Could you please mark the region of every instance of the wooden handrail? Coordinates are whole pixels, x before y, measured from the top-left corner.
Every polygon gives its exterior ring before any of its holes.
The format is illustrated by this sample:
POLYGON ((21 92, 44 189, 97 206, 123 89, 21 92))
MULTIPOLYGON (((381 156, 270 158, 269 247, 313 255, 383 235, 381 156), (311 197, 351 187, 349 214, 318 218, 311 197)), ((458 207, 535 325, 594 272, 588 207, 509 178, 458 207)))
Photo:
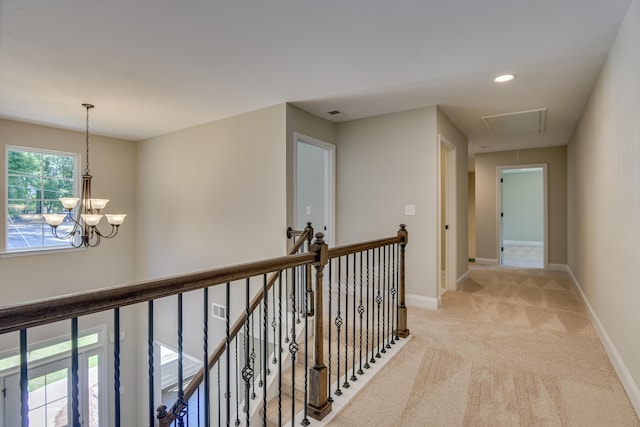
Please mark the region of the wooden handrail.
POLYGON ((162 279, 80 293, 9 306, 0 309, 0 335, 11 332, 126 306, 235 281, 250 277, 287 269, 311 263, 316 257, 312 252, 303 254, 291 255, 227 267, 220 268, 162 279))
POLYGON ((373 240, 366 242, 340 246, 328 249, 328 253, 329 259, 336 258, 380 247, 400 243, 402 243, 403 237, 399 235, 395 237, 379 239, 373 240))

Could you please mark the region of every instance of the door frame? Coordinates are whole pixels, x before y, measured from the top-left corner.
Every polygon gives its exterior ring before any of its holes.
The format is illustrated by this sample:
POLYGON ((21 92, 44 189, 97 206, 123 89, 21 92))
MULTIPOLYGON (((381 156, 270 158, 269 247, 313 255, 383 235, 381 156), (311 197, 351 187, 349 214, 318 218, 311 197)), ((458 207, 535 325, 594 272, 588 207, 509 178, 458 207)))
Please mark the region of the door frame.
POLYGON ((437 175, 438 179, 437 188, 437 257, 436 280, 437 286, 438 304, 440 304, 440 299, 443 293, 441 283, 442 245, 442 239, 445 238, 445 258, 446 284, 445 291, 457 289, 457 215, 457 147, 445 137, 439 133, 438 138, 437 175), (443 238, 442 225, 442 182, 441 149, 446 150, 445 167, 445 193, 447 196, 445 202, 446 213, 445 223, 449 226, 448 231, 443 238))
POLYGON ((324 198, 324 217, 327 222, 327 231, 323 230, 321 225, 313 224, 315 232, 323 232, 325 235, 325 242, 331 246, 335 244, 335 155, 336 149, 335 145, 330 143, 298 132, 294 132, 293 145, 293 216, 294 222, 297 217, 297 186, 298 144, 302 143, 315 146, 324 150, 325 170, 325 178, 324 187, 325 191, 324 198))
POLYGON ((536 163, 534 164, 521 164, 502 166, 496 166, 496 220, 497 242, 497 265, 502 267, 502 253, 501 248, 503 244, 503 240, 502 221, 500 213, 502 212, 502 190, 500 181, 503 170, 537 168, 542 168, 543 174, 543 224, 543 269, 548 269, 548 180, 548 163, 536 163))

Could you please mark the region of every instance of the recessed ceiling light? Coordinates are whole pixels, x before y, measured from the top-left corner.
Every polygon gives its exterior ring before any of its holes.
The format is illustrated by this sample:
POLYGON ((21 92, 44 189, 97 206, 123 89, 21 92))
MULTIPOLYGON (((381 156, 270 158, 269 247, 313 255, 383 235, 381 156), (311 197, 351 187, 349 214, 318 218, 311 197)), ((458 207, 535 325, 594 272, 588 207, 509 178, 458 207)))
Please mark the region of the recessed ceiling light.
POLYGON ((500 75, 495 78, 494 81, 494 82, 499 83, 503 83, 511 81, 515 79, 515 75, 511 74, 503 74, 505 75, 500 75))

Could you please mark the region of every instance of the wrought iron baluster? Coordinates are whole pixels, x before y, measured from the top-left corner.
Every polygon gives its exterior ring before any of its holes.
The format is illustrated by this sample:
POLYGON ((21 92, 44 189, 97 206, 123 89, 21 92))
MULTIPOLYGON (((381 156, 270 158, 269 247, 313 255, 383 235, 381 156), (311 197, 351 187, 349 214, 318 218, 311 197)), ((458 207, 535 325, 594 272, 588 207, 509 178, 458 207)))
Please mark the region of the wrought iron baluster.
POLYGON ((271 324, 273 331, 274 342, 273 345, 273 357, 272 361, 273 365, 277 365, 278 360, 279 358, 276 352, 277 348, 277 344, 275 341, 278 323, 275 316, 276 312, 276 286, 272 284, 272 320, 271 324))
MULTIPOLYGON (((285 338, 284 342, 288 344, 290 340, 289 335, 289 323, 290 301, 289 299, 290 291, 289 272, 285 276, 285 338)), ((281 297, 282 299, 282 294, 281 297)))
POLYGON ((365 310, 366 318, 366 331, 365 338, 366 336, 365 351, 365 369, 369 369, 370 367, 368 356, 369 352, 370 324, 369 320, 370 316, 369 316, 371 304, 370 303, 370 278, 371 274, 370 269, 370 258, 371 250, 367 250, 366 255, 366 312, 365 310))
POLYGON ((333 403, 333 399, 331 389, 332 359, 333 357, 331 349, 332 347, 332 327, 331 323, 332 313, 332 294, 333 276, 332 272, 333 260, 330 259, 328 262, 329 275, 328 286, 328 313, 327 317, 328 335, 328 379, 329 377, 328 386, 328 401, 333 403))
POLYGON ((262 359, 264 363, 262 366, 263 370, 262 373, 264 389, 263 387, 263 425, 266 427, 267 423, 267 376, 269 372, 268 366, 268 301, 267 278, 266 273, 263 277, 263 303, 264 307, 262 315, 263 315, 263 325, 264 340, 262 344, 262 359))
MULTIPOLYGON (((296 358, 299 347, 297 343, 296 322, 292 321, 291 341, 289 344, 289 351, 291 354, 291 369, 292 373, 291 396, 292 396, 291 403, 291 421, 293 425, 295 417, 295 370, 296 358)), ((290 297, 292 305, 292 309, 295 317, 296 303, 296 268, 294 267, 292 271, 292 286, 291 288, 292 292, 290 297)))
POLYGON ((255 400, 256 396, 255 388, 256 378, 255 371, 256 373, 255 366, 255 361, 257 357, 255 349, 255 310, 251 315, 251 322, 250 327, 251 331, 249 334, 251 338, 251 350, 250 357, 251 363, 252 383, 252 387, 251 400, 255 400))
MULTIPOLYGON (((308 317, 309 309, 306 305, 306 291, 309 285, 308 281, 309 279, 309 266, 304 264, 304 286, 301 288, 304 289, 304 295, 305 301, 304 310, 299 310, 303 313, 304 323, 304 345, 305 349, 304 370, 304 391, 303 418, 300 424, 307 427, 310 423, 307 412, 308 396, 308 370, 309 372, 308 364, 309 356, 308 345, 309 341, 308 326, 308 317)), ((292 418, 292 425, 294 420, 292 418)))
MULTIPOLYGON (((209 293, 208 288, 204 288, 203 291, 203 374, 204 414, 204 426, 210 426, 210 375, 208 367, 209 353, 208 344, 209 336, 209 293)), ((200 405, 198 402, 198 414, 200 411, 200 405)), ((200 395, 198 390, 198 400, 200 395)))
POLYGON ((348 361, 349 357, 348 350, 348 342, 349 320, 349 303, 348 299, 349 293, 349 257, 347 254, 345 257, 346 262, 345 277, 345 326, 344 330, 345 334, 344 349, 345 356, 344 363, 344 371, 345 376, 344 379, 343 388, 347 389, 350 387, 350 383, 348 381, 348 361))
POLYGON ((262 388, 265 380, 262 375, 263 367, 263 355, 262 346, 264 342, 264 337, 262 324, 263 312, 263 305, 259 303, 259 309, 258 326, 259 332, 258 349, 259 357, 258 359, 259 363, 258 367, 259 375, 258 387, 262 388))
MULTIPOLYGON (((376 363, 375 355, 376 341, 376 321, 375 323, 376 305, 375 301, 376 293, 376 287, 377 279, 379 272, 379 268, 376 262, 376 250, 372 249, 372 270, 371 287, 372 285, 371 294, 372 299, 371 302, 371 357, 369 361, 371 364, 376 363)), ((379 258, 378 261, 379 264, 379 258)))
MULTIPOLYGON (((115 307, 114 312, 114 409, 115 413, 114 422, 116 427, 120 427, 121 419, 121 410, 120 387, 120 309, 115 307)), ((77 329, 77 320, 76 318, 75 325, 77 329)), ((73 369, 73 361, 72 363, 72 371, 73 369)), ((75 420, 75 416, 71 419, 75 420)))
POLYGON ((183 293, 178 294, 178 351, 178 397, 177 402, 173 409, 173 412, 176 417, 177 421, 179 427, 184 427, 184 422, 183 417, 188 413, 188 403, 184 401, 184 381, 183 358, 183 293))
POLYGON ((387 306, 387 315, 386 319, 387 327, 387 331, 385 335, 386 343, 386 348, 389 349, 391 348, 390 340, 393 335, 391 328, 390 322, 391 318, 391 305, 390 307, 391 295, 390 291, 392 284, 392 269, 391 250, 392 248, 389 244, 386 248, 387 268, 387 287, 385 290, 385 298, 387 306))
POLYGON ((391 292, 392 296, 391 298, 392 300, 391 308, 392 306, 392 324, 391 343, 392 345, 396 343, 397 335, 397 309, 396 305, 397 283, 397 271, 396 267, 397 257, 397 244, 394 244, 392 252, 392 266, 393 270, 392 275, 392 282, 393 284, 391 292))
POLYGON ((382 277, 383 279, 382 266, 381 250, 378 246, 377 250, 378 254, 377 284, 376 299, 376 309, 377 315, 376 330, 377 352, 375 356, 377 358, 381 358, 380 349, 380 306, 382 301, 380 292, 382 277))
POLYGON ((353 273, 352 284, 353 293, 352 304, 352 344, 352 375, 350 378, 351 381, 357 381, 356 372, 356 299, 357 293, 356 282, 357 284, 356 275, 356 256, 355 252, 352 256, 353 273))
POLYGON ((340 361, 341 363, 340 354, 340 342, 342 321, 341 314, 341 280, 342 261, 339 256, 336 261, 337 261, 337 294, 338 298, 337 305, 337 311, 335 320, 337 343, 337 364, 336 362, 337 370, 337 378, 335 395, 340 397, 343 393, 340 387, 340 361))
POLYGON ((221 391, 221 376, 220 365, 220 361, 216 362, 217 368, 217 385, 218 407, 218 426, 221 426, 221 416, 222 412, 221 399, 222 392, 221 391))
MULTIPOLYGON (((361 250, 359 260, 359 278, 360 296, 358 308, 359 320, 360 320, 359 343, 359 366, 358 375, 364 375, 362 360, 363 353, 362 349, 363 345, 363 316, 364 312, 363 299, 363 280, 364 282, 363 273, 363 253, 361 250)), ((354 289, 354 298, 355 296, 355 287, 354 289)))
POLYGON ((381 295, 382 299, 382 344, 381 353, 386 353, 385 343, 386 337, 386 315, 387 317, 386 308, 387 295, 386 292, 388 283, 387 282, 388 275, 387 268, 387 245, 386 247, 381 248, 382 252, 382 262, 383 266, 382 270, 383 274, 382 287, 382 291, 381 295))
POLYGON ((231 351, 230 328, 230 282, 227 281, 225 291, 225 349, 226 356, 225 377, 225 382, 226 386, 225 399, 226 421, 226 425, 230 427, 231 419, 231 376, 230 372, 231 362, 231 351))
MULTIPOLYGON (((244 367, 242 371, 242 376, 245 384, 244 397, 244 411, 246 415, 246 424, 248 427, 250 420, 250 396, 251 380, 253 377, 253 370, 251 366, 250 351, 250 320, 251 313, 250 310, 250 279, 247 277, 245 284, 245 316, 243 348, 244 350, 244 367)), ((205 424, 207 427, 209 424, 205 424)))
POLYGON ((155 413, 154 390, 154 313, 154 301, 150 300, 148 303, 148 349, 147 347, 148 355, 148 396, 149 404, 148 409, 149 421, 149 425, 153 426, 155 422, 155 413))
POLYGON ((28 379, 28 354, 27 329, 20 329, 20 391, 21 413, 21 427, 29 427, 29 402, 28 379))
MULTIPOLYGON (((282 270, 278 274, 278 319, 279 317, 278 326, 278 348, 279 356, 277 360, 278 366, 278 426, 282 425, 282 356, 283 352, 282 341, 282 277, 282 270)), ((248 426, 248 420, 247 423, 248 426)))
POLYGON ((235 377, 235 404, 236 414, 235 425, 236 427, 240 425, 239 412, 239 401, 240 395, 239 386, 238 353, 238 341, 237 336, 234 338, 235 348, 235 363, 234 367, 235 377))

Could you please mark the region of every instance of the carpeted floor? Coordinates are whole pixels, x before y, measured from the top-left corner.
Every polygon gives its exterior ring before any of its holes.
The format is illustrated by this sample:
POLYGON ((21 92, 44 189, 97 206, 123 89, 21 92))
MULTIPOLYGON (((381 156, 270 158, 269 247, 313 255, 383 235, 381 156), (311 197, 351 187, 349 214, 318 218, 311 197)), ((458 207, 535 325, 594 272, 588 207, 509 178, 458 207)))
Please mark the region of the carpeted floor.
POLYGON ((445 293, 440 311, 409 308, 409 327, 413 338, 406 345, 328 425, 337 426, 640 426, 638 419, 588 317, 579 295, 566 273, 539 270, 484 268, 475 267, 460 291, 445 293))

